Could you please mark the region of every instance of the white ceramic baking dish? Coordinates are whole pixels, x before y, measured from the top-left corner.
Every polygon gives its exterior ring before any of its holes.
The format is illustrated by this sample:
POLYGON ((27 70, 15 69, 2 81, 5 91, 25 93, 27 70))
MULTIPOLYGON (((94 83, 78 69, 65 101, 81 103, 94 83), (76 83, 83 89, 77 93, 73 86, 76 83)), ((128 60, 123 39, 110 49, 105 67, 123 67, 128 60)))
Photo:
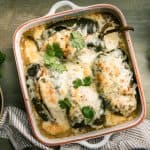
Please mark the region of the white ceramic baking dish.
POLYGON ((105 12, 109 12, 116 16, 120 21, 122 25, 123 26, 127 26, 127 23, 124 16, 120 10, 115 6, 108 4, 98 4, 90 6, 84 7, 80 7, 69 1, 60 1, 56 3, 55 3, 50 10, 45 16, 35 19, 29 21, 19 26, 16 30, 14 34, 13 41, 14 53, 18 72, 23 96, 24 97, 24 101, 32 129, 36 138, 42 143, 49 146, 54 146, 68 143, 72 143, 75 142, 85 146, 91 149, 98 148, 104 145, 109 139, 112 133, 130 128, 135 126, 142 122, 146 114, 146 110, 145 101, 143 90, 140 79, 140 77, 135 57, 134 51, 131 40, 130 36, 129 31, 124 31, 125 37, 125 39, 127 43, 129 54, 133 68, 134 73, 135 77, 138 87, 139 98, 138 101, 138 109, 139 111, 137 116, 134 120, 109 128, 105 128, 100 130, 94 131, 89 132, 84 134, 62 138, 52 139, 47 138, 42 135, 39 131, 36 125, 35 119, 33 115, 27 90, 25 78, 24 73, 23 64, 21 56, 20 47, 19 45, 21 37, 24 32, 30 28, 38 25, 47 23, 52 21, 56 21, 63 20, 65 17, 76 16, 84 14, 87 12, 98 12, 96 11, 105 12), (94 144, 89 143, 84 140, 95 138, 100 136, 104 136, 103 140, 101 142, 94 144), (56 13, 56 10, 64 6, 68 6, 72 8, 71 10, 56 13))

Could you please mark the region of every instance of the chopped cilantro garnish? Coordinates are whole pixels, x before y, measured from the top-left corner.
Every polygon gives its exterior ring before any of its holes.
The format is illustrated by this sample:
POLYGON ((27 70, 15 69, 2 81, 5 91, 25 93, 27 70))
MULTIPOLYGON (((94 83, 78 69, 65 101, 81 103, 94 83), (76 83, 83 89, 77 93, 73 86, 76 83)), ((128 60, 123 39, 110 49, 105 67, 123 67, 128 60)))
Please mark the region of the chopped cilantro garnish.
POLYGON ((50 67, 50 68, 59 72, 62 72, 66 70, 66 66, 62 63, 61 62, 60 60, 63 56, 63 52, 58 43, 53 43, 52 45, 48 45, 47 48, 46 52, 44 56, 44 61, 46 65, 50 67))
POLYGON ((90 86, 92 82, 92 78, 89 76, 88 76, 84 78, 83 81, 80 79, 79 78, 73 81, 73 86, 75 89, 81 86, 90 86))
POLYGON ((62 58, 63 56, 63 52, 59 44, 60 43, 53 43, 52 45, 48 44, 46 54, 47 52, 47 55, 52 56, 59 57, 57 58, 62 58))
POLYGON ((63 109, 70 109, 71 105, 71 104, 68 98, 64 98, 64 100, 60 100, 59 102, 59 106, 63 109))
POLYGON ((55 56, 59 58, 62 58, 64 54, 59 44, 57 43, 53 43, 53 49, 55 52, 55 56))
POLYGON ((73 87, 75 88, 79 88, 77 87, 82 86, 82 80, 81 79, 77 79, 73 81, 73 87))
POLYGON ((74 31, 71 33, 70 40, 71 46, 77 49, 77 50, 81 50, 85 45, 85 42, 82 36, 79 31, 74 31))
POLYGON ((93 119, 93 118, 95 114, 95 112, 93 108, 89 106, 84 106, 83 108, 82 106, 81 112, 82 110, 82 114, 83 114, 85 118, 92 119, 93 119))
POLYGON ((55 51, 53 49, 52 45, 50 45, 48 44, 46 52, 47 55, 52 57, 55 56, 55 51))
POLYGON ((89 76, 85 77, 83 80, 83 84, 84 86, 88 86, 91 85, 92 81, 92 78, 89 76))

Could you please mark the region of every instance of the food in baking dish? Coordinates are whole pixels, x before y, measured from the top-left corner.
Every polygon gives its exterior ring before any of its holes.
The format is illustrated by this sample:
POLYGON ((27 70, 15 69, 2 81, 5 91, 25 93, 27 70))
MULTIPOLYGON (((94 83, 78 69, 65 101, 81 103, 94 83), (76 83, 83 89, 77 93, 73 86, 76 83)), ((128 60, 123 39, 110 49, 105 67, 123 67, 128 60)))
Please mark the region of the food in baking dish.
POLYGON ((115 17, 109 14, 102 13, 95 13, 76 18, 70 18, 66 20, 40 25, 30 29, 23 34, 20 44, 23 61, 26 80, 28 90, 33 112, 40 130, 44 134, 52 138, 67 136, 98 129, 119 124, 132 119, 135 117, 137 107, 136 92, 136 85, 128 56, 127 49, 124 38, 123 33, 118 32, 121 25, 115 17))

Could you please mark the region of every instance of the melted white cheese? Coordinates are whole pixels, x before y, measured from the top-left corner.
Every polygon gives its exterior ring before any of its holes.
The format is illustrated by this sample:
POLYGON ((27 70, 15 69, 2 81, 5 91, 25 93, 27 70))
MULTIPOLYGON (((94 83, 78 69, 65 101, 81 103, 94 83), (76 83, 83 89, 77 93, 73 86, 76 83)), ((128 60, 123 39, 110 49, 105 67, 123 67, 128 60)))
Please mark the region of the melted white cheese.
POLYGON ((78 58, 81 63, 84 63, 88 65, 89 66, 90 66, 94 63, 93 62, 98 54, 99 53, 97 53, 93 50, 92 50, 85 48, 83 49, 81 49, 83 50, 79 53, 78 58))
MULTIPOLYGON (((108 51, 118 48, 119 40, 120 39, 119 36, 118 32, 113 32, 115 33, 111 33, 104 36, 104 41, 107 51, 108 51)), ((111 29, 113 28, 109 28, 109 30, 111 29)))
MULTIPOLYGON (((65 131, 63 130, 68 130, 70 127, 65 111, 59 107, 58 102, 59 98, 58 100, 58 94, 55 88, 55 87, 51 81, 52 80, 48 77, 50 76, 44 76, 40 78, 38 82, 40 87, 40 91, 42 98, 43 102, 45 103, 49 110, 52 116, 55 120, 57 124, 57 126, 61 127, 62 128, 62 132, 63 132, 65 131)), ((49 125, 54 125, 52 126, 56 127, 56 124, 50 122, 49 125)), ((51 131, 53 132, 54 135, 55 133, 55 131, 51 131)), ((61 134, 61 131, 59 131, 60 132, 61 134)))
MULTIPOLYGON (((25 39, 22 43, 23 56, 27 65, 34 63, 38 63, 43 67, 43 55, 45 51, 48 44, 52 44, 55 42, 59 43, 64 53, 64 55, 68 62, 65 63, 67 70, 61 73, 54 71, 49 72, 47 66, 44 71, 41 69, 38 82, 40 93, 43 101, 46 105, 54 118, 55 118, 56 122, 43 122, 42 128, 52 135, 60 134, 66 132, 70 127, 68 117, 65 110, 60 108, 58 101, 68 97, 72 104, 72 106, 70 109, 69 116, 72 120, 73 124, 78 123, 82 123, 85 118, 82 113, 81 108, 85 106, 89 106, 93 108, 95 112, 95 115, 90 127, 97 128, 92 125, 95 119, 101 119, 101 115, 105 113, 102 107, 102 101, 99 97, 99 93, 97 91, 97 85, 94 80, 90 86, 81 86, 77 88, 77 89, 73 87, 73 82, 77 79, 83 80, 85 77, 90 76, 94 79, 92 69, 95 69, 96 76, 100 73, 99 79, 101 84, 99 88, 108 99, 110 98, 111 104, 114 108, 117 104, 117 107, 124 116, 126 116, 136 109, 135 87, 130 87, 130 82, 133 75, 127 63, 123 62, 122 54, 120 50, 116 50, 110 53, 111 54, 107 54, 103 51, 110 51, 117 48, 119 44, 119 36, 117 32, 105 35, 101 41, 98 37, 101 30, 104 24, 108 23, 101 14, 89 14, 84 17, 94 20, 98 22, 99 30, 97 33, 89 34, 87 32, 87 24, 83 29, 77 28, 77 29, 82 35, 86 45, 91 43, 97 47, 101 47, 103 48, 102 52, 97 52, 93 50, 95 47, 90 49, 87 45, 82 49, 78 51, 70 45, 70 33, 75 30, 76 24, 74 24, 74 27, 69 30, 62 30, 53 34, 45 40, 41 39, 41 36, 46 27, 42 26, 31 31, 34 40, 36 38, 36 42, 40 42, 40 51, 38 51, 37 47, 34 41, 29 39, 25 39), (105 54, 98 58, 96 57, 100 53, 105 54), (95 68, 93 68, 93 64, 97 63, 101 63, 103 65, 96 64, 95 68), (78 120, 73 120, 75 118, 78 120), (125 96, 124 91, 126 94, 125 96)), ((30 94, 32 98, 37 96, 35 90, 34 81, 29 79, 27 83, 31 85, 29 90, 32 90, 30 94)), ((96 28, 92 29, 96 31, 96 28)))
POLYGON ((82 86, 77 89, 72 88, 71 91, 72 96, 72 100, 79 104, 79 105, 81 108, 85 106, 89 106, 93 108, 96 114, 95 113, 95 118, 99 118, 103 113, 103 109, 101 108, 101 104, 102 102, 100 98, 99 100, 99 96, 95 88, 91 86, 89 87, 82 86))
POLYGON ((97 69, 102 71, 99 72, 98 70, 97 75, 97 79, 100 84, 99 89, 100 93, 109 101, 111 105, 114 110, 119 111, 125 116, 127 116, 131 114, 136 108, 137 102, 136 103, 135 92, 135 86, 132 87, 130 84, 133 75, 131 71, 129 66, 124 62, 122 61, 124 60, 123 55, 121 50, 117 49, 113 51, 100 56, 97 61, 97 69))

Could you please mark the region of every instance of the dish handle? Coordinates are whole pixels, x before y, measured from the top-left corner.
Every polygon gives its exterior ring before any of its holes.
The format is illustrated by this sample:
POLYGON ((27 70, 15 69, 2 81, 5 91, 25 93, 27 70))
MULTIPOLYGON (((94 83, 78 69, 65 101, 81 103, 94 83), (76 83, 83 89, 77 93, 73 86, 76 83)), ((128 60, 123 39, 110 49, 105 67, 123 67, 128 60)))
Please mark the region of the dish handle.
POLYGON ((57 2, 53 5, 52 6, 49 11, 46 15, 47 16, 49 16, 55 14, 57 10, 58 9, 62 7, 67 6, 71 7, 71 9, 76 9, 81 8, 81 7, 77 5, 72 2, 67 0, 65 0, 57 2))
POLYGON ((112 134, 107 134, 109 135, 105 135, 104 137, 100 142, 96 143, 92 144, 94 143, 90 143, 87 141, 82 141, 76 142, 79 144, 87 148, 92 149, 97 149, 103 147, 109 140, 112 134))

